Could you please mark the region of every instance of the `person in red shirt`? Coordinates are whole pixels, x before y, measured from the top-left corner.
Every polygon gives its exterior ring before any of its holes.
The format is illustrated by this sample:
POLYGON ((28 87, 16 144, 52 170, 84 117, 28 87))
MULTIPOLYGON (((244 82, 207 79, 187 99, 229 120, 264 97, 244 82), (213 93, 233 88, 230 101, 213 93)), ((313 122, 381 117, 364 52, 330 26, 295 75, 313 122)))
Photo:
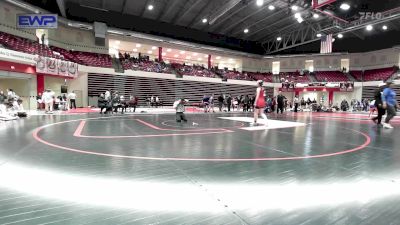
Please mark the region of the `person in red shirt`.
POLYGON ((264 81, 260 80, 258 81, 257 82, 258 86, 256 91, 255 100, 254 107, 255 105, 254 114, 254 121, 253 125, 257 125, 258 116, 261 115, 261 117, 265 120, 265 124, 263 125, 267 126, 267 117, 264 113, 264 108, 266 107, 265 96, 265 90, 263 87, 263 82, 264 81))

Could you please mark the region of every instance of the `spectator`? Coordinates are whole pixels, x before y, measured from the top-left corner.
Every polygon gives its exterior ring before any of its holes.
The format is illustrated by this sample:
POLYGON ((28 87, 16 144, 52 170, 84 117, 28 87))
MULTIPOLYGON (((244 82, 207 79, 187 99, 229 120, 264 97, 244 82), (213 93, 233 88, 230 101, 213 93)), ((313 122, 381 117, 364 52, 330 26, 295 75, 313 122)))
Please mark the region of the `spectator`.
POLYGON ((222 94, 220 94, 219 98, 218 96, 218 101, 219 111, 222 112, 223 105, 224 101, 224 98, 222 94))
POLYGON ((393 128, 389 123, 392 118, 396 115, 396 108, 398 108, 398 106, 396 100, 396 95, 395 91, 391 88, 391 86, 393 83, 392 81, 388 81, 386 84, 386 88, 384 89, 382 98, 383 104, 383 108, 385 108, 387 112, 387 116, 386 117, 385 122, 383 125, 384 128, 391 129, 393 128))
POLYGON ((279 91, 279 93, 277 97, 277 114, 278 112, 278 115, 280 110, 281 114, 283 114, 283 110, 285 102, 285 98, 286 99, 284 95, 283 96, 281 91, 279 91))
POLYGON ((70 109, 74 108, 75 110, 76 108, 76 95, 74 91, 72 91, 68 96, 68 97, 70 101, 70 109))
POLYGON ((102 114, 103 113, 103 109, 105 109, 105 112, 104 113, 107 113, 107 99, 106 101, 105 96, 102 92, 102 95, 101 93, 98 99, 98 106, 100 109, 100 114, 102 114))
POLYGON ((226 101, 227 103, 228 112, 230 112, 231 107, 232 103, 232 98, 230 94, 229 93, 226 101))
POLYGON ((380 86, 379 84, 379 88, 380 89, 376 90, 374 97, 375 101, 374 103, 376 108, 377 108, 378 114, 377 116, 372 118, 372 121, 377 122, 378 127, 380 124, 381 126, 381 121, 383 116, 385 113, 385 109, 383 108, 382 95, 383 89, 384 91, 385 84, 381 84, 380 86))
POLYGON ((53 111, 54 95, 55 94, 52 90, 48 89, 43 93, 42 98, 43 103, 44 101, 45 107, 45 112, 48 113, 52 113, 53 111))

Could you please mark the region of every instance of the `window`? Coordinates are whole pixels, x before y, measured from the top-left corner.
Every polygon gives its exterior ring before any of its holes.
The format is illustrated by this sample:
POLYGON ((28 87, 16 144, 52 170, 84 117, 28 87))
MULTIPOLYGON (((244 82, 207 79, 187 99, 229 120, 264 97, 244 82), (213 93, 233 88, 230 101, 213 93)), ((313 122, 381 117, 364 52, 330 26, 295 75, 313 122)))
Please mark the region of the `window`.
POLYGON ((275 74, 279 74, 280 72, 280 62, 278 61, 274 62, 272 62, 272 73, 275 74))

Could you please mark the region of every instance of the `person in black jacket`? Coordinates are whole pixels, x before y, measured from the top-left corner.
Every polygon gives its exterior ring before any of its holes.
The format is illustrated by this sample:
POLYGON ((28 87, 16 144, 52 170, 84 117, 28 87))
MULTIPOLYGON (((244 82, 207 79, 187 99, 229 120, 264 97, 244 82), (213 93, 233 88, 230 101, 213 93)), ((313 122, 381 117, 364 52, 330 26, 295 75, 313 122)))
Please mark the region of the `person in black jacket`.
POLYGON ((279 95, 277 97, 277 114, 278 114, 280 110, 282 115, 283 114, 283 110, 285 102, 285 98, 286 99, 284 95, 283 96, 281 91, 279 91, 279 95))
POLYGON ((372 121, 376 123, 376 121, 378 125, 381 125, 381 121, 384 114, 385 116, 385 110, 383 107, 382 97, 382 93, 385 87, 385 84, 380 84, 379 87, 378 91, 377 89, 374 95, 375 103, 375 105, 378 111, 378 116, 372 118, 372 121))
POLYGON ((226 100, 228 111, 229 113, 231 108, 232 102, 232 98, 230 94, 228 94, 228 96, 226 100))
POLYGON ((104 94, 101 94, 98 99, 98 106, 100 109, 100 114, 102 114, 103 113, 103 109, 105 109, 105 112, 104 113, 107 113, 107 100, 105 98, 104 94))

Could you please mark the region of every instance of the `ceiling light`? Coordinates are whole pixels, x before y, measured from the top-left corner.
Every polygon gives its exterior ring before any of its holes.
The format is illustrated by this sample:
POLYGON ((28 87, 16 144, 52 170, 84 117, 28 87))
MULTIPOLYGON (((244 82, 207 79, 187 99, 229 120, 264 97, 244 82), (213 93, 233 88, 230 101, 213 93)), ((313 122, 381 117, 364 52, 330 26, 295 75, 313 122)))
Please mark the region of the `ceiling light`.
POLYGON ((298 6, 294 5, 291 7, 292 10, 297 11, 298 10, 298 6))
POLYGON ((176 58, 180 56, 177 54, 174 55, 175 59, 176 58))
POLYGON ((271 5, 270 6, 269 4, 268 9, 272 11, 273 10, 275 9, 275 6, 271 5))
POLYGON ((148 5, 147 9, 151 11, 152 10, 154 9, 154 6, 150 4, 151 5, 148 5))
POLYGON ((277 37, 277 41, 281 41, 283 39, 281 37, 277 37))
POLYGON ((185 54, 185 51, 180 51, 180 54, 185 54))
POLYGON ((343 34, 338 34, 337 37, 339 38, 343 38, 343 34))
POLYGON ((221 59, 221 57, 219 56, 217 56, 216 59, 221 59))
POLYGON ((257 6, 262 6, 264 4, 264 0, 257 0, 256 3, 257 6))
POLYGON ((141 44, 136 44, 136 47, 139 48, 141 47, 141 44))
POLYGON ((319 37, 323 36, 319 33, 315 36, 319 37))
POLYGON ((337 39, 334 38, 332 38, 332 42, 333 42, 337 39))
POLYGON ((148 51, 148 54, 152 54, 152 51, 148 51))
POLYGON ((167 50, 167 52, 171 52, 172 51, 169 47, 167 50))
POLYGON ((301 14, 300 13, 296 13, 295 12, 294 17, 297 18, 301 17, 301 14))
POLYGON ((298 23, 302 23, 304 20, 301 16, 297 18, 298 23))
POLYGON ((163 51, 162 56, 166 56, 166 53, 164 52, 163 51))
POLYGON ((244 29, 244 33, 248 33, 250 31, 247 29, 248 28, 244 29))
POLYGON ((344 10, 349 10, 350 9, 350 5, 346 3, 342 3, 340 6, 341 9, 344 10))
POLYGON ((389 28, 385 25, 383 25, 382 28, 383 30, 387 30, 389 28))
POLYGON ((133 48, 133 52, 137 52, 139 50, 135 48, 134 50, 133 48))
POLYGON ((205 18, 203 18, 202 21, 202 23, 207 23, 209 21, 205 18))
POLYGON ((371 25, 367 25, 366 28, 367 31, 371 31, 373 28, 373 26, 371 25))
POLYGON ((157 47, 156 46, 152 46, 152 50, 155 50, 157 47))
POLYGON ((313 18, 318 19, 319 18, 319 14, 313 14, 313 18))

